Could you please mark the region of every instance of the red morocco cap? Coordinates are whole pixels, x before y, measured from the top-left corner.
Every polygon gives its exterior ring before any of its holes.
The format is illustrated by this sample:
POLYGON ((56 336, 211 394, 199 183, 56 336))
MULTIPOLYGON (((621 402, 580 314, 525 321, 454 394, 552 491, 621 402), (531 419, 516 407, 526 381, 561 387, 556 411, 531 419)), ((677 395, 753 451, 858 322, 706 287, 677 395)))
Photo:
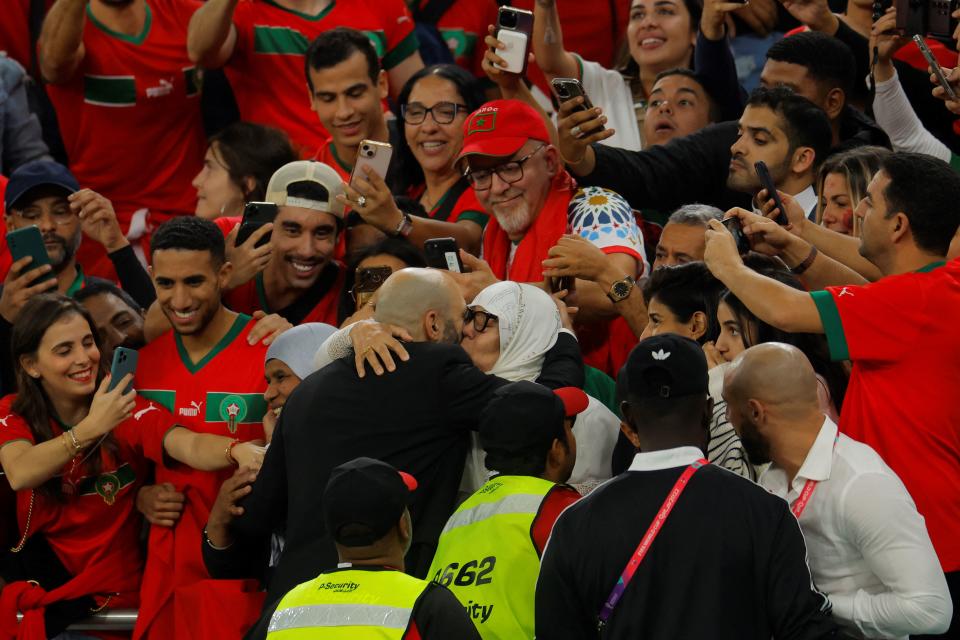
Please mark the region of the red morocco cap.
POLYGON ((468 155, 476 154, 498 157, 507 157, 513 155, 530 139, 550 143, 550 138, 546 125, 538 112, 527 104, 517 100, 496 100, 485 104, 468 116, 464 124, 464 144, 457 161, 468 155))

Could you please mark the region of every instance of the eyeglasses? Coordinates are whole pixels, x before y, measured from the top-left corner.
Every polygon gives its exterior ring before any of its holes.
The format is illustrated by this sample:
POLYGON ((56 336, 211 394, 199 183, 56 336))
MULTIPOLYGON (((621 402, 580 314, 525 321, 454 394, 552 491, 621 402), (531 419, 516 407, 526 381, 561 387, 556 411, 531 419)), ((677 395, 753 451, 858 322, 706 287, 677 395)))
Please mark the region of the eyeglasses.
POLYGON ((503 181, 510 184, 517 182, 523 178, 523 164, 548 145, 544 144, 522 158, 504 163, 491 169, 467 170, 464 175, 473 187, 475 191, 483 191, 491 188, 492 182, 492 176, 494 172, 503 181))
POLYGON ((458 112, 465 112, 470 111, 466 105, 450 102, 442 101, 429 108, 418 102, 412 102, 401 107, 401 116, 405 123, 414 124, 419 124, 423 123, 428 113, 431 114, 434 120, 438 124, 447 124, 452 123, 457 116, 458 112))
POLYGON ((467 307, 464 312, 464 324, 472 323, 475 331, 478 333, 484 332, 491 320, 498 321, 498 316, 485 311, 467 307))
MULTIPOLYGON (((77 216, 73 211, 68 208, 62 208, 58 207, 49 213, 51 219, 54 224, 60 226, 66 225, 77 221, 77 216)), ((12 215, 25 221, 29 224, 39 226, 44 214, 41 210, 34 208, 25 210, 11 211, 12 215)))

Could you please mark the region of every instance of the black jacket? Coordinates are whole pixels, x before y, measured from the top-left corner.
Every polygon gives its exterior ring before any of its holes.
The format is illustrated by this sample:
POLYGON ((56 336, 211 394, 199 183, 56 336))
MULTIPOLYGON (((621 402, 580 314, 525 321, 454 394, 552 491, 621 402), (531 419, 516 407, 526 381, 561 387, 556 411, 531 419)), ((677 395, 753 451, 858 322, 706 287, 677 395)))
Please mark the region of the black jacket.
MULTIPOLYGON (((203 553, 208 572, 215 578, 237 578, 245 565, 254 576, 262 575, 264 541, 275 527, 286 520, 285 547, 268 585, 268 604, 276 600, 293 587, 337 565, 336 549, 323 524, 321 496, 332 468, 362 455, 382 460, 416 477, 419 486, 412 505, 413 545, 407 557, 407 572, 423 578, 428 569, 442 528, 453 511, 469 442, 468 431, 477 429, 479 417, 494 391, 509 381, 480 372, 459 345, 414 343, 406 346, 411 358, 390 375, 357 377, 352 358, 336 361, 305 379, 289 397, 251 494, 243 502, 245 513, 232 525, 238 543, 221 553, 204 544, 203 553)), ((546 358, 539 382, 550 388, 583 385, 583 367, 578 344, 570 334, 562 333, 546 358)))
MULTIPOLYGON (((710 464, 697 472, 689 481, 609 619, 602 637, 606 640, 642 638, 652 640, 699 638, 750 640, 804 640, 835 637, 837 627, 830 619, 827 598, 812 589, 801 529, 785 502, 752 482, 710 464)), ((597 637, 597 615, 684 466, 655 470, 629 471, 613 479, 567 509, 556 522, 543 556, 536 592, 536 637, 554 640, 584 640, 597 637)))

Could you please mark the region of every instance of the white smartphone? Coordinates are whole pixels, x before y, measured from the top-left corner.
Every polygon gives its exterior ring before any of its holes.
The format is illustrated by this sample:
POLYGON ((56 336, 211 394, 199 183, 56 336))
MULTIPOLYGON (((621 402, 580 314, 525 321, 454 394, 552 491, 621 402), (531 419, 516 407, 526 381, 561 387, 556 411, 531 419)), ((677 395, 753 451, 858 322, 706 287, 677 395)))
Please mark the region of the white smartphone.
POLYGON ((533 29, 533 14, 529 11, 507 7, 500 7, 498 14, 498 28, 495 37, 504 44, 505 48, 496 52, 506 62, 499 67, 507 72, 521 74, 525 71, 526 66, 528 46, 533 29))
POLYGON ((362 140, 358 149, 358 153, 354 167, 351 173, 350 184, 354 183, 356 177, 366 177, 363 168, 368 166, 372 168, 373 172, 386 181, 386 178, 392 155, 392 147, 390 144, 371 140, 362 140))
POLYGON ((928 63, 934 74, 937 78, 940 85, 951 100, 956 101, 960 100, 947 79, 940 65, 921 35, 917 34, 912 37, 916 44, 928 63))

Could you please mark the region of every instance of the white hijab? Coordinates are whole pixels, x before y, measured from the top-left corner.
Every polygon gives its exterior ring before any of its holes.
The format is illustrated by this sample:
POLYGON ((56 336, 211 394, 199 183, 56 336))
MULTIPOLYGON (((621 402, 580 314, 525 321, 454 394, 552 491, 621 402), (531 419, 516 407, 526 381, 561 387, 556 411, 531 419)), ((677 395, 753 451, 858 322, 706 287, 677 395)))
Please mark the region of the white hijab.
POLYGON ((513 381, 534 381, 540 374, 546 353, 555 345, 562 323, 558 309, 549 295, 535 286, 508 281, 503 281, 487 287, 478 294, 470 306, 480 306, 498 318, 500 345, 500 356, 489 373, 513 381))

